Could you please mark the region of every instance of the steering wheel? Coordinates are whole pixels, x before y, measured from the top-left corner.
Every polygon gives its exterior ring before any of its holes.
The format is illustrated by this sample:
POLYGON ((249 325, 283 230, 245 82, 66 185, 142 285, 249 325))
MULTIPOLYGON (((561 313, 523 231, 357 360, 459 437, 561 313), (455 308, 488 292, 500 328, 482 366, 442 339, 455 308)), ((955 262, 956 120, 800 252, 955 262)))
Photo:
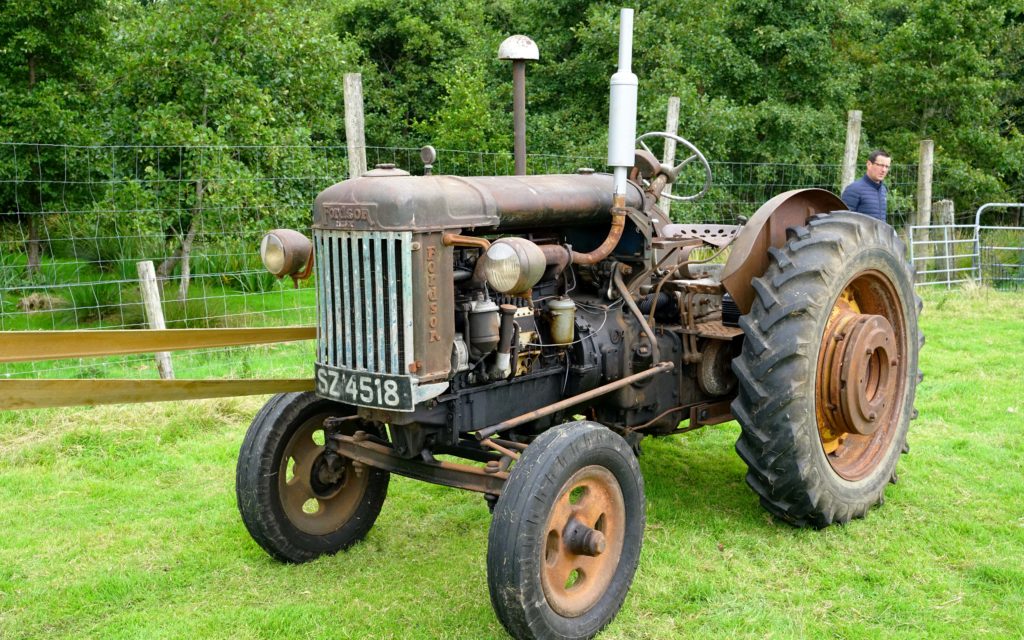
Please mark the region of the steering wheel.
POLYGON ((636 144, 649 153, 653 153, 644 140, 650 138, 662 138, 675 141, 693 153, 678 165, 666 170, 670 178, 670 182, 674 182, 685 167, 695 160, 699 160, 704 169, 705 179, 701 189, 695 194, 683 196, 663 193, 659 195, 670 200, 682 202, 696 200, 707 193, 712 183, 712 171, 706 158, 694 145, 687 140, 677 135, 660 131, 651 131, 643 134, 636 139, 636 144))

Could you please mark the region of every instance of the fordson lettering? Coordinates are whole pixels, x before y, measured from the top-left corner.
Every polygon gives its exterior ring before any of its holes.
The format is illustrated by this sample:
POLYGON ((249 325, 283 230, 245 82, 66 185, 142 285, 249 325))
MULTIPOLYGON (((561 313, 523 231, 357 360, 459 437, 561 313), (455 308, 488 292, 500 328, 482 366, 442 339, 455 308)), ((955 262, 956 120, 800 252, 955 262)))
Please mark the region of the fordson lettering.
POLYGON ((333 226, 339 228, 355 228, 358 223, 369 223, 371 220, 370 211, 375 208, 375 204, 353 204, 332 203, 328 204, 324 204, 322 208, 325 219, 333 226))
POLYGON ((429 304, 428 306, 429 318, 428 316, 429 338, 429 342, 441 342, 441 337, 438 331, 439 323, 438 313, 439 309, 438 301, 437 280, 436 247, 428 246, 427 249, 426 272, 427 289, 426 296, 429 304))

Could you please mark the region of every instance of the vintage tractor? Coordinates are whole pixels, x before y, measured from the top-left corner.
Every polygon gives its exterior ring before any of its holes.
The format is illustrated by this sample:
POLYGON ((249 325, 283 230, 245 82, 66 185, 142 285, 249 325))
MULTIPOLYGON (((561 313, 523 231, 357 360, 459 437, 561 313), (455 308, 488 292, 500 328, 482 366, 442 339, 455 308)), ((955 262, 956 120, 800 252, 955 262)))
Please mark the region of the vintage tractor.
POLYGON ((645 525, 644 483, 636 457, 645 436, 664 436, 736 419, 742 430, 735 448, 748 467, 747 481, 768 511, 791 525, 821 527, 863 516, 882 499, 905 445, 918 376, 919 307, 902 245, 891 227, 845 208, 834 194, 814 188, 774 196, 742 226, 672 223, 658 203, 685 165, 702 166, 706 189, 712 173, 701 152, 679 137, 689 156, 677 166, 663 166, 644 146, 660 132, 642 135, 635 150, 636 80, 629 70, 630 24, 623 23, 618 72, 612 79, 609 175, 583 169, 576 174, 497 177, 414 176, 388 165, 325 189, 315 200, 312 243, 296 231, 278 230, 267 234, 260 249, 266 266, 279 276, 315 272, 318 301, 316 392, 278 394, 256 415, 241 447, 237 470, 237 503, 251 536, 276 559, 298 563, 345 549, 367 535, 383 505, 391 473, 482 493, 493 512, 486 555, 490 597, 500 620, 515 638, 590 638, 603 628, 620 609, 637 567, 645 525))

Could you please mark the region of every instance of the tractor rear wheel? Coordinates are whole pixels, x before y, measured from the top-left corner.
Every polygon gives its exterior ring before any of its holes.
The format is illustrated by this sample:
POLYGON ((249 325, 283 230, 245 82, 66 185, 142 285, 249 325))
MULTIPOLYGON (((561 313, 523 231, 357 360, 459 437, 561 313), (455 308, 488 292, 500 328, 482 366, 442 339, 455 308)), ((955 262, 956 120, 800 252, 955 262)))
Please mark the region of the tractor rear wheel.
MULTIPOLYGON (((236 475, 236 494, 239 510, 246 528, 257 543, 278 560, 300 563, 345 549, 365 537, 377 518, 387 493, 389 473, 373 468, 356 468, 350 460, 325 450, 324 422, 326 418, 353 415, 354 408, 306 393, 278 394, 271 398, 252 421, 239 453, 236 475)), ((343 433, 349 435, 367 426, 357 420, 346 421, 343 433)))
POLYGON ((740 319, 745 336, 742 354, 732 362, 740 384, 731 408, 742 429, 735 448, 748 467, 747 480, 769 512, 792 525, 822 527, 864 516, 869 508, 883 501, 886 484, 896 480, 896 464, 905 447, 909 421, 915 416, 914 399, 918 376, 918 352, 923 339, 918 327, 920 301, 914 293, 912 271, 903 256, 903 246, 890 226, 869 217, 845 211, 811 217, 806 226, 789 229, 785 246, 770 249, 770 266, 762 277, 753 279, 755 298, 749 313, 740 319))
POLYGON ((502 624, 517 639, 591 639, 613 619, 624 601, 638 564, 645 522, 643 481, 636 458, 624 439, 596 422, 575 422, 548 430, 531 443, 513 469, 496 506, 489 533, 487 559, 488 582, 492 604, 502 624))

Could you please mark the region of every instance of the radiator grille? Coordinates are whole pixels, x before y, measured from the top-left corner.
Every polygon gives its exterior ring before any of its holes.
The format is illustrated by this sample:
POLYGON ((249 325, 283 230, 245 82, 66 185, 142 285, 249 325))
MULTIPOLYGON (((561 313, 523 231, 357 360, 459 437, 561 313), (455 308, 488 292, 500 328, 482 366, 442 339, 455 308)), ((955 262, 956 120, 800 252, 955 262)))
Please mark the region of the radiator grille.
POLYGON ((413 350, 413 331, 411 259, 411 232, 378 232, 327 230, 314 230, 317 284, 318 342, 318 362, 347 369, 407 376, 413 350))

